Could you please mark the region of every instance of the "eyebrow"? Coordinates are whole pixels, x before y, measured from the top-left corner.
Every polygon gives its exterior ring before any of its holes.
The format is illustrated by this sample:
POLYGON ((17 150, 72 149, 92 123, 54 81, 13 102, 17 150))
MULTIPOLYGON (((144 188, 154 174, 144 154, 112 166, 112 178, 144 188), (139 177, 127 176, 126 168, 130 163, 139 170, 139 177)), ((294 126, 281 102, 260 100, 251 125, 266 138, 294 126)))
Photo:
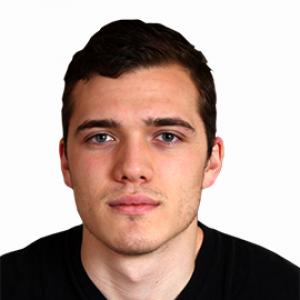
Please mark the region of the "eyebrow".
MULTIPOLYGON (((149 118, 143 121, 148 126, 160 127, 167 126, 179 126, 195 132, 195 128, 191 126, 191 124, 186 121, 185 121, 180 118, 149 118)), ((110 119, 99 119, 95 120, 87 120, 85 121, 77 127, 76 131, 76 135, 80 132, 87 129, 96 128, 120 128, 121 124, 118 122, 114 120, 110 119)))
POLYGON ((76 130, 76 134, 86 129, 95 128, 118 128, 120 127, 120 123, 116 122, 115 120, 109 119, 100 119, 98 120, 88 120, 84 121, 81 125, 78 126, 76 130))
POLYGON ((148 118, 148 119, 144 121, 146 125, 151 126, 159 127, 166 126, 178 126, 183 127, 194 132, 195 132, 195 128, 188 122, 180 118, 157 118, 151 119, 153 118, 148 118))

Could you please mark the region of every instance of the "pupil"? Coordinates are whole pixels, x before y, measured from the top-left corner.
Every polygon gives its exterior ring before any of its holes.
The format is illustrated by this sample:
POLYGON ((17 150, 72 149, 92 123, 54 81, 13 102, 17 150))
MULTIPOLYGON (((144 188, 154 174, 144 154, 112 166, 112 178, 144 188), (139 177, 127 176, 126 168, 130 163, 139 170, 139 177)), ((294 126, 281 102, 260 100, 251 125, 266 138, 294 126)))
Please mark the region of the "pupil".
POLYGON ((106 140, 106 135, 104 134, 100 134, 96 136, 96 138, 98 142, 102 142, 106 140))
POLYGON ((174 136, 172 133, 165 133, 164 132, 163 137, 164 140, 169 142, 173 140, 174 136))

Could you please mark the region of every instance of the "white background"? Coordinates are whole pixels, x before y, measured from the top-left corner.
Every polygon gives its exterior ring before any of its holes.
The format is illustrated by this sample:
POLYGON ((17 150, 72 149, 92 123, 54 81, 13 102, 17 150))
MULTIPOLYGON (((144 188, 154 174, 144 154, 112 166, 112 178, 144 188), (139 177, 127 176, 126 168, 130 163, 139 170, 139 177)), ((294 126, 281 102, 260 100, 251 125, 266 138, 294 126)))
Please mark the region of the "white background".
POLYGON ((1 153, 0 158, 0 254, 23 247, 39 237, 74 226, 80 222, 73 200, 73 192, 64 186, 59 166, 58 143, 61 136, 60 113, 64 74, 72 55, 84 46, 90 36, 106 23, 121 18, 139 18, 146 21, 159 22, 179 31, 205 54, 213 71, 218 93, 218 133, 225 141, 226 150, 223 170, 215 186, 207 190, 203 194, 199 217, 207 225, 259 244, 272 250, 300 266, 300 219, 299 215, 300 125, 299 117, 300 23, 298 1, 177 1, 114 1, 11 1, 1 7, 0 102, 1 153))

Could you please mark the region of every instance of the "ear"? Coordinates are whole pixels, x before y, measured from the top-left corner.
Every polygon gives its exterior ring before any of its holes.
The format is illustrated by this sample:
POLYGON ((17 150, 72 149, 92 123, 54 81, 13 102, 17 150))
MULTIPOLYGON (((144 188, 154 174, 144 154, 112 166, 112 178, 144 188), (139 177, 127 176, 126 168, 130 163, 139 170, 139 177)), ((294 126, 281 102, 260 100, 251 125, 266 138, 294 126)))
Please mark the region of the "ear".
POLYGON ((61 164, 61 168, 65 184, 69 187, 72 188, 72 183, 70 171, 69 166, 69 162, 66 153, 66 147, 65 143, 63 139, 61 139, 59 145, 59 151, 61 164))
POLYGON ((203 189, 211 186, 215 181, 217 177, 221 170, 224 153, 224 145, 222 140, 220 137, 216 137, 214 141, 214 145, 213 146, 211 155, 207 162, 206 168, 205 168, 202 186, 203 189))

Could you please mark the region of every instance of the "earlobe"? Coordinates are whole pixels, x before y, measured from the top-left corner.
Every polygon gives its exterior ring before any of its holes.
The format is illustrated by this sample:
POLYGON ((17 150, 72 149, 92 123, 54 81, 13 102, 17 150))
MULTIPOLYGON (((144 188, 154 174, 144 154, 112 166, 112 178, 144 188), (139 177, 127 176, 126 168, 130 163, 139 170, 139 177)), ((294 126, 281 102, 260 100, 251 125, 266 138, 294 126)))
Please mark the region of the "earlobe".
POLYGON ((202 186, 203 189, 211 186, 215 181, 217 177, 221 170, 224 153, 224 145, 222 140, 220 137, 216 137, 213 146, 211 155, 207 163, 205 170, 203 179, 202 186))
POLYGON ((72 183, 69 166, 69 162, 67 156, 65 147, 65 143, 63 139, 61 139, 59 145, 59 151, 61 164, 61 168, 65 184, 69 187, 72 188, 72 183))

